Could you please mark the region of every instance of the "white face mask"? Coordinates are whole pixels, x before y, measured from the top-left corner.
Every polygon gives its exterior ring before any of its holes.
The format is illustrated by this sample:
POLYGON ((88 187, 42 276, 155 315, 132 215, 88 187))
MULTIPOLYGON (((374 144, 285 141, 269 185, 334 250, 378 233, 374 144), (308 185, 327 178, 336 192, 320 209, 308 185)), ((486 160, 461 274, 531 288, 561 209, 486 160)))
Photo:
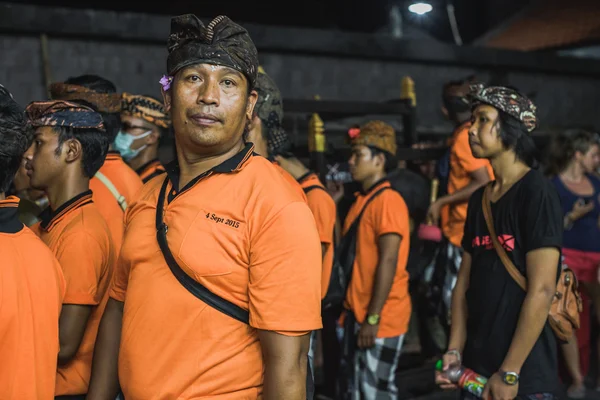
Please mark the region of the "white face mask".
POLYGON ((136 140, 141 139, 150 135, 154 131, 150 130, 142 134, 137 136, 124 132, 120 130, 117 135, 112 146, 120 153, 124 160, 128 161, 138 156, 143 149, 147 147, 146 145, 134 150, 130 148, 131 144, 136 140))

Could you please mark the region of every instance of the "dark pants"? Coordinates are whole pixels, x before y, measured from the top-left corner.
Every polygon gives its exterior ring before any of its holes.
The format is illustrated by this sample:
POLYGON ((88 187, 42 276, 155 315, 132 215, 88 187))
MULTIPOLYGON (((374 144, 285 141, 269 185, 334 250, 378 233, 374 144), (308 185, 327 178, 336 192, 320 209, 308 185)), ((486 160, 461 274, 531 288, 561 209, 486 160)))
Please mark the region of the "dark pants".
POLYGON ((341 345, 337 337, 336 326, 337 328, 337 316, 328 315, 325 311, 322 316, 323 329, 322 332, 323 366, 324 382, 323 393, 329 397, 334 397, 336 390, 336 382, 337 384, 341 355, 341 345))

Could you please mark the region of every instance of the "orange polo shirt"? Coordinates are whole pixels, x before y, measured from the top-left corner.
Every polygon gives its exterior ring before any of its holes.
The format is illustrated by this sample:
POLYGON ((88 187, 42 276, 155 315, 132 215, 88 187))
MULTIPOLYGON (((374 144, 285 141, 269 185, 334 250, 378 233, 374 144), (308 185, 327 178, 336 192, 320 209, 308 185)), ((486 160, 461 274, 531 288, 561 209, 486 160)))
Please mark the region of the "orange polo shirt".
MULTIPOLYGON (((478 159, 473 156, 470 147, 468 137, 468 133, 471 123, 467 122, 456 129, 450 143, 450 168, 448 180, 448 193, 452 194, 466 187, 472 181, 470 174, 475 171, 482 168, 486 168, 491 179, 495 179, 491 165, 487 159, 478 159)), ((453 204, 443 207, 441 214, 441 224, 444 235, 455 247, 461 247, 467 213, 468 201, 461 203, 453 204)))
POLYGON ((308 201, 303 189, 296 179, 290 174, 282 167, 280 165, 277 161, 271 161, 272 164, 279 173, 284 179, 302 199, 306 202, 308 201))
POLYGON ((337 213, 335 203, 315 173, 310 173, 297 180, 305 191, 312 187, 306 194, 308 205, 314 217, 322 245, 326 245, 326 250, 322 265, 321 288, 321 296, 324 298, 328 289, 331 275, 333 261, 334 247, 334 231, 337 213))
POLYGON ((144 184, 153 178, 165 172, 165 169, 161 163, 158 159, 154 159, 145 164, 139 168, 135 171, 141 179, 144 184))
POLYGON ((13 399, 53 399, 55 390, 57 356, 59 349, 58 321, 65 289, 65 282, 60 266, 51 251, 33 232, 19 221, 17 211, 19 199, 14 196, 0 202, 0 252, 2 256, 2 266, 0 270, 0 339, 0 398, 13 399))
MULTIPOLYGON (((214 309, 189 293, 176 279, 165 262, 156 238, 156 205, 161 187, 167 176, 157 176, 145 185, 138 198, 127 210, 125 237, 117 269, 129 271, 129 279, 115 279, 128 274, 116 274, 109 294, 118 301, 125 301, 119 363, 119 377, 124 396, 129 400, 182 400, 204 398, 224 400, 261 398, 264 366, 257 329, 276 331, 284 335, 299 336, 321 327, 320 305, 321 253, 319 236, 310 209, 265 158, 253 155, 253 144, 248 144, 241 152, 177 190, 169 183, 164 209, 164 221, 168 227, 167 240, 174 257, 184 271, 214 293, 250 311, 250 327, 214 309)), ((169 180, 178 188, 179 169, 175 164, 167 167, 169 180)))
POLYGON ((90 376, 93 352, 99 323, 108 298, 108 287, 115 261, 114 249, 108 227, 92 200, 92 191, 87 191, 70 200, 54 211, 47 209, 40 215, 41 222, 32 227, 58 259, 66 281, 66 290, 63 305, 88 305, 93 307, 82 341, 75 356, 67 365, 58 368, 56 380, 56 395, 75 395, 87 393, 90 376))
POLYGON ((358 323, 362 324, 365 319, 373 292, 374 281, 379 260, 378 245, 379 237, 386 234, 395 233, 402 237, 398 253, 397 269, 389 295, 380 314, 380 321, 378 338, 395 337, 406 333, 411 313, 411 302, 408 290, 408 284, 409 276, 406 269, 410 245, 409 215, 407 206, 399 193, 392 189, 390 183, 384 180, 375 185, 365 194, 358 194, 356 200, 350 209, 345 221, 343 231, 344 235, 362 210, 366 202, 375 192, 384 187, 390 187, 375 198, 367 207, 359 224, 356 248, 356 256, 351 279, 346 298, 346 305, 355 315, 358 323))
MULTIPOLYGON (((98 178, 94 177, 90 180, 90 189, 92 190, 94 203, 100 213, 104 218, 110 230, 115 250, 115 254, 118 256, 122 242, 124 225, 124 213, 114 196, 104 184, 98 178)), ((143 184, 141 179, 123 160, 118 152, 110 151, 107 156, 105 161, 100 170, 113 184, 116 187, 120 194, 124 196, 128 205, 132 202, 136 194, 141 188, 143 184)))

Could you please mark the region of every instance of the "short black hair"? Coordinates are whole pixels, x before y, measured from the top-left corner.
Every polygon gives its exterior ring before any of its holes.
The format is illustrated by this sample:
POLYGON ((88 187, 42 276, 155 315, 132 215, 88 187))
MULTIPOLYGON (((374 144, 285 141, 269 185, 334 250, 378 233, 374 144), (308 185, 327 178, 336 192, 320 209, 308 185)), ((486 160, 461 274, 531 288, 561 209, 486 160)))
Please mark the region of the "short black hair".
POLYGON ((398 164, 397 160, 395 156, 388 152, 373 146, 368 145, 369 150, 370 149, 372 157, 374 157, 380 154, 383 154, 385 159, 384 172, 387 174, 396 169, 398 164))
POLYGON ((31 127, 28 123, 23 109, 14 100, 8 91, 2 86, 0 86, 0 193, 4 193, 8 191, 21 164, 23 156, 30 145, 33 137, 33 131, 31 127))
POLYGON ((61 151, 61 147, 64 142, 71 139, 75 139, 81 144, 82 150, 82 166, 84 175, 89 178, 93 177, 103 164, 107 155, 110 142, 107 135, 103 132, 97 129, 80 129, 69 127, 62 127, 54 126, 53 128, 58 134, 58 145, 55 154, 60 155, 61 151))
MULTIPOLYGON (((97 75, 88 74, 75 77, 71 77, 66 80, 65 83, 85 87, 98 93, 109 94, 118 92, 114 83, 104 78, 97 75)), ((120 113, 111 113, 99 112, 95 106, 87 103, 84 103, 100 113, 103 119, 107 135, 111 143, 113 142, 121 128, 121 124, 120 113)), ((83 103, 79 100, 73 100, 78 103, 83 103)))
POLYGON ((505 149, 511 149, 515 152, 517 159, 523 162, 531 168, 538 169, 539 163, 537 156, 538 150, 531 136, 526 127, 521 121, 501 110, 498 110, 498 120, 500 128, 499 135, 505 149))

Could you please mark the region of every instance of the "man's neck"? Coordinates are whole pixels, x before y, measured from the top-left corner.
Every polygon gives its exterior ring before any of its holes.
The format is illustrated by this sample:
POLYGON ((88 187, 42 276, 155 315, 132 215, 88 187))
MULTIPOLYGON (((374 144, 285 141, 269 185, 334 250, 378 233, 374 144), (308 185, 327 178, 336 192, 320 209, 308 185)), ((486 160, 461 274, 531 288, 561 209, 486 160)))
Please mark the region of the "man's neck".
POLYGON ((143 166, 149 162, 154 160, 158 158, 158 148, 154 146, 151 146, 146 148, 136 157, 129 161, 130 167, 134 170, 136 170, 143 166))
POLYGON ((81 176, 70 179, 64 179, 64 181, 48 187, 46 191, 50 206, 53 211, 56 210, 64 204, 76 196, 88 190, 89 190, 89 178, 81 176))
POLYGON ((505 187, 509 187, 524 176, 531 168, 521 161, 517 159, 515 153, 512 151, 505 151, 494 158, 490 160, 494 174, 495 180, 498 185, 497 189, 500 191, 505 187))
POLYGON ((379 172, 375 174, 366 179, 361 182, 363 191, 366 192, 376 183, 381 180, 385 177, 385 173, 383 172, 379 172))
POLYGON ((239 143, 224 153, 212 155, 198 155, 184 154, 181 148, 178 147, 177 155, 180 171, 178 191, 185 186, 196 177, 206 172, 234 156, 244 148, 244 143, 241 139, 239 143))
POLYGON ((585 172, 580 163, 573 161, 567 167, 561 174, 564 177, 568 180, 575 183, 581 182, 585 177, 585 172))
POLYGON ((6 198, 6 196, 4 192, 0 192, 0 201, 5 200, 6 198))

